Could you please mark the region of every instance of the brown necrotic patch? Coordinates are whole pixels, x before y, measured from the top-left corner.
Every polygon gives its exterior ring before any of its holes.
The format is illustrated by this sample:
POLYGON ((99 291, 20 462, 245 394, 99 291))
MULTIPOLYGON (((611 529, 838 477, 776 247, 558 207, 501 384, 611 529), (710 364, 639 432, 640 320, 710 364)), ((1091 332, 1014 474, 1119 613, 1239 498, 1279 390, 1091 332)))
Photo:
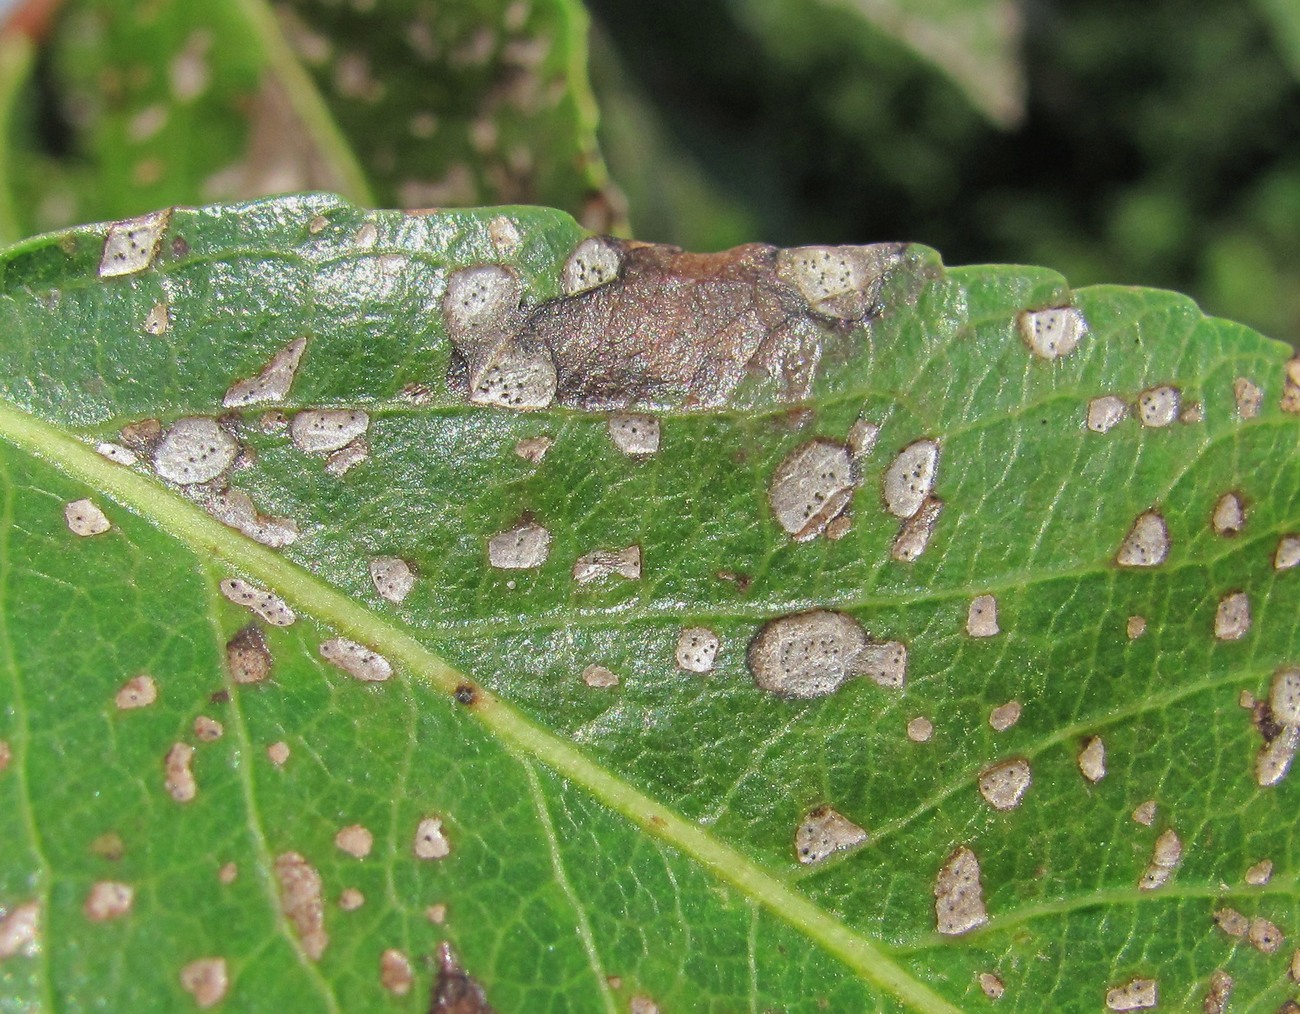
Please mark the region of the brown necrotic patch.
POLYGON ((494 1014, 482 988, 460 965, 449 943, 443 942, 438 945, 438 958, 439 968, 429 1006, 430 1014, 494 1014))

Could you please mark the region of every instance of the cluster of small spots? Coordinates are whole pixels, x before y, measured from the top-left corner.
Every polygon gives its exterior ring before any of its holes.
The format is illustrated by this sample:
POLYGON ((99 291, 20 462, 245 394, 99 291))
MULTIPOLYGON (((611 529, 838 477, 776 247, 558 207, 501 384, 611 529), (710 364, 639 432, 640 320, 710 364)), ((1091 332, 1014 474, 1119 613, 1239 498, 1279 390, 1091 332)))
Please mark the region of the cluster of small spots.
POLYGON ((169 222, 171 213, 170 209, 151 213, 110 225, 98 270, 99 276, 103 278, 123 276, 140 272, 151 266, 158 252, 163 234, 169 222))
POLYGON ((283 401, 287 397, 307 344, 307 338, 299 335, 277 352, 257 375, 246 379, 237 380, 227 391, 223 399, 223 407, 231 408, 283 401))
POLYGON ((1110 1011, 1122 1012, 1152 1009, 1158 1005, 1158 988, 1155 979, 1135 978, 1126 984, 1108 990, 1105 997, 1106 1006, 1110 1011))
POLYGON ((878 424, 859 418, 849 429, 846 439, 850 452, 854 460, 862 459, 871 452, 877 441, 880 429, 878 424))
POLYGON ((110 530, 111 524, 102 510, 88 498, 67 503, 64 508, 64 515, 67 526, 72 533, 80 537, 88 537, 102 534, 110 530))
POLYGON ((1024 758, 1013 758, 998 763, 982 771, 977 781, 980 793, 987 802, 997 810, 1005 811, 1019 807, 1026 791, 1032 785, 1032 776, 1029 764, 1024 758))
POLYGON ((1270 859, 1263 859, 1250 867, 1246 872, 1244 878, 1246 883, 1251 886, 1260 887, 1267 885, 1273 876, 1274 864, 1270 859))
POLYGON ((364 858, 369 854, 373 846, 373 833, 363 825, 355 824, 340 829, 335 836, 335 845, 341 850, 359 859, 364 858))
POLYGON ((360 410, 325 409, 301 411, 295 414, 290 426, 290 437, 295 446, 305 453, 326 454, 342 449, 367 432, 370 424, 369 414, 360 410))
POLYGON ((190 485, 208 482, 218 477, 234 463, 240 447, 235 439, 213 419, 204 417, 191 417, 177 420, 168 430, 154 450, 153 465, 156 472, 163 479, 181 485, 190 485))
POLYGON ((267 755, 269 760, 277 767, 281 767, 288 761, 290 754, 290 749, 287 743, 283 741, 277 741, 267 747, 267 755))
POLYGON ((129 449, 119 444, 111 442, 100 442, 96 447, 96 452, 113 463, 125 466, 134 465, 138 459, 136 454, 129 449))
POLYGON ((551 533, 545 528, 532 522, 527 522, 491 537, 488 542, 489 563, 494 568, 510 570, 538 568, 549 558, 551 543, 551 533))
POLYGON ((1036 311, 1024 311, 1019 315, 1018 322, 1022 336, 1033 352, 1044 359, 1053 360, 1070 354, 1076 349, 1081 338, 1087 332, 1087 323, 1081 311, 1074 307, 1060 307, 1036 311))
POLYGON ((1280 539, 1273 558, 1273 568, 1279 571, 1291 569, 1300 564, 1300 536, 1294 535, 1286 535, 1280 539))
POLYGON ((865 246, 807 246, 780 250, 777 254, 776 272, 780 279, 795 286, 807 301, 811 310, 817 314, 839 320, 860 320, 875 310, 883 278, 900 260, 899 248, 890 243, 865 246))
POLYGON ((1105 395, 1091 399, 1088 404, 1086 420, 1087 428, 1093 432, 1106 433, 1125 419, 1128 413, 1128 408, 1124 400, 1114 395, 1105 395))
POLYGON ((521 294, 521 285, 518 277, 512 269, 501 265, 482 265, 459 270, 450 275, 443 303, 444 314, 451 324, 467 330, 474 330, 497 323, 518 307, 521 294))
POLYGON ((891 549, 891 555, 895 560, 908 563, 913 562, 923 554, 931 538, 944 505, 939 499, 932 496, 925 499, 915 515, 903 521, 891 549))
POLYGON ((852 457, 847 445, 824 439, 816 439, 799 446, 787 455, 774 471, 768 490, 769 503, 774 516, 785 531, 797 541, 807 541, 824 532, 829 524, 843 513, 850 503, 855 485, 852 457))
POLYGON ((978 980, 981 990, 990 1000, 1000 1000, 1005 993, 1005 984, 997 974, 985 972, 979 975, 978 980))
POLYGON ((1234 978, 1223 970, 1216 970, 1211 976, 1206 994, 1203 1000, 1202 1007, 1203 1014, 1225 1014, 1234 986, 1234 978))
POLYGON ((1233 592, 1223 597, 1218 604, 1214 624, 1214 634, 1217 640, 1239 640, 1249 632, 1251 625, 1251 616, 1248 597, 1245 592, 1233 592))
POLYGON ((507 408, 522 411, 534 410, 548 407, 554 399, 558 381, 553 358, 543 346, 530 351, 518 345, 506 344, 497 347, 482 367, 471 375, 469 401, 474 404, 507 408))
POLYGON ((439 860, 449 856, 452 847, 443 830, 441 818, 429 817, 421 820, 418 824, 414 838, 413 849, 415 856, 422 860, 439 860))
POLYGON ((879 685, 888 689, 901 689, 905 684, 908 653, 906 645, 898 640, 881 643, 868 643, 862 650, 857 663, 858 672, 879 685))
POLYGON ((183 742, 176 742, 169 750, 164 760, 165 778, 165 787, 170 796, 179 803, 191 802, 197 794, 197 784, 190 765, 195 751, 193 747, 183 742))
POLYGON ((1086 739, 1077 757, 1077 763, 1080 771, 1084 778, 1095 784, 1106 776, 1106 763, 1105 746, 1101 737, 1095 736, 1086 739))
POLYGON ((937 875, 934 890, 937 932, 944 935, 961 935, 987 923, 988 919, 980 877, 980 865, 975 853, 963 845, 952 853, 937 875))
POLYGON ((1022 712, 1022 706, 1018 700, 1014 699, 991 710, 988 721, 990 726, 995 732, 1003 732, 1015 725, 1020 719, 1022 712))
POLYGON ((858 621, 847 614, 826 610, 814 610, 785 616, 768 621, 752 640, 747 653, 747 663, 755 683, 761 689, 782 697, 797 698, 814 698, 835 692, 847 679, 859 674, 859 659, 868 642, 866 632, 858 621))
POLYGON ((918 743, 926 743, 933 737, 934 725, 929 719, 923 716, 918 716, 911 719, 906 726, 906 734, 909 740, 918 743))
POLYGON ((1145 618, 1139 615, 1133 615, 1128 617, 1126 624, 1126 634, 1130 640, 1135 640, 1143 635, 1147 628, 1147 622, 1145 618))
POLYGON ((641 414, 612 414, 607 421, 607 428, 610 438, 618 449, 625 454, 632 457, 643 457, 656 454, 659 450, 661 430, 659 420, 653 416, 641 414))
POLYGON ((979 638, 993 637, 1001 632, 998 620, 998 606, 996 598, 990 594, 984 594, 974 598, 969 605, 966 626, 967 633, 972 637, 979 638))
POLYGON ((544 458, 554 442, 551 437, 543 435, 521 439, 514 445, 514 453, 523 460, 533 464, 539 464, 544 458))
POLYGON ((254 684, 264 680, 270 675, 273 659, 261 630, 256 624, 249 624, 240 630, 226 643, 226 662, 232 681, 237 684, 254 684))
POLYGON ((1284 389, 1280 404, 1283 411, 1294 414, 1300 412, 1300 357, 1296 357, 1287 361, 1284 367, 1284 389))
POLYGON ((414 979, 411 963, 405 953, 397 949, 388 948, 380 956, 380 981, 384 989, 395 996, 404 996, 410 992, 414 979))
POLYGON ((264 589, 238 578, 227 578, 220 581, 219 588, 224 597, 233 603, 249 610, 271 625, 283 627, 292 625, 296 620, 296 615, 283 599, 264 589))
POLYGON ((561 283, 565 295, 573 296, 608 283, 617 277, 621 264, 621 256, 613 241, 600 237, 591 237, 581 242, 567 260, 562 271, 561 283))
POLYGON ((156 684, 152 677, 146 674, 141 674, 127 680, 118 691, 115 697, 115 706, 121 710, 128 710, 146 707, 154 703, 157 699, 158 693, 156 684))
POLYGON ((338 903, 340 909, 345 912, 350 912, 355 911, 363 906, 365 902, 364 894, 360 890, 350 887, 344 889, 340 895, 338 903))
POLYGON ((573 579, 582 585, 611 576, 617 575, 629 580, 639 580, 642 572, 642 562, 641 547, 637 544, 618 551, 596 550, 581 557, 575 562, 572 572, 573 579))
POLYGON ((1122 567, 1155 567, 1165 562, 1170 548, 1170 540, 1167 525, 1162 515, 1151 509, 1139 515, 1124 539, 1116 556, 1116 563, 1122 567))
POLYGON ((227 862, 221 866, 218 872, 218 878, 220 883, 227 886, 235 882, 238 876, 238 867, 236 863, 232 862, 227 862))
POLYGON ((866 842, 868 837, 865 830, 828 806, 822 806, 807 814, 796 830, 794 839, 795 853, 800 863, 810 865, 822 862, 836 852, 853 848, 866 842))
POLYGON ((1135 822, 1144 826, 1151 826, 1154 822, 1157 811, 1157 805, 1155 799, 1149 799, 1138 805, 1131 813, 1131 817, 1135 822))
POLYGON ((179 977, 182 988, 192 996, 197 1006, 202 1010, 218 1005, 225 997, 229 987, 228 971, 225 958, 217 958, 202 958, 188 963, 181 969, 179 977))
POLYGON ((512 220, 504 216, 496 216, 489 222, 488 229, 489 238, 497 250, 504 255, 510 255, 517 249, 521 241, 521 236, 518 228, 512 220))
POLYGON ((300 533, 296 525, 291 519, 272 517, 262 514, 256 507, 249 496, 241 490, 230 488, 217 493, 205 503, 205 510, 223 524, 242 533, 257 542, 272 548, 282 548, 294 542, 300 533))
POLYGON ((92 885, 83 905, 83 912, 86 918, 93 922, 103 922, 122 917, 130 912, 133 905, 134 889, 130 885, 116 881, 99 881, 92 885))
POLYGON ((914 442, 899 452, 884 474, 883 483, 883 496, 886 508, 897 517, 905 519, 916 515, 935 487, 940 448, 934 440, 923 439, 914 442))
POLYGON ((1162 428, 1170 425, 1179 418, 1180 393, 1177 388, 1165 385, 1143 390, 1138 397, 1138 416, 1144 426, 1152 428, 1162 428))
POLYGON ((720 639, 711 629, 700 627, 691 627, 681 630, 675 652, 675 660, 678 668, 687 672, 703 674, 712 672, 720 646, 720 639))
POLYGON ((1152 858, 1139 882, 1139 889, 1143 891, 1152 891, 1161 888, 1167 884, 1182 861, 1183 848, 1180 838, 1171 827, 1164 831, 1157 839, 1153 848, 1152 858))
POLYGON ((1212 516, 1212 528, 1216 534, 1225 537, 1232 537, 1240 533, 1244 527, 1246 518, 1244 506, 1239 495, 1234 492, 1229 492, 1222 495, 1216 503, 1212 516))
POLYGON ((593 688, 606 688, 618 685, 620 681, 618 676, 609 669, 604 666, 592 663, 583 669, 582 678, 586 685, 593 688))
POLYGON ((304 954, 312 961, 319 961, 330 939, 324 927, 324 905, 322 893, 322 879, 317 869, 298 852, 287 852, 275 858, 274 871, 279 887, 279 896, 282 913, 294 930, 304 954))
POLYGON ((208 716, 199 715, 194 719, 193 730, 196 738, 203 742, 214 742, 220 739, 224 731, 222 724, 218 721, 208 716))
POLYGON ((363 645, 345 638, 337 637, 321 642, 319 652, 322 658, 354 678, 364 682, 382 682, 388 680, 393 672, 391 664, 384 656, 363 645))
POLYGON ((405 560, 397 557, 382 556, 374 558, 369 562, 368 569, 373 584, 378 594, 387 601, 400 604, 414 587, 415 575, 410 566, 405 560))

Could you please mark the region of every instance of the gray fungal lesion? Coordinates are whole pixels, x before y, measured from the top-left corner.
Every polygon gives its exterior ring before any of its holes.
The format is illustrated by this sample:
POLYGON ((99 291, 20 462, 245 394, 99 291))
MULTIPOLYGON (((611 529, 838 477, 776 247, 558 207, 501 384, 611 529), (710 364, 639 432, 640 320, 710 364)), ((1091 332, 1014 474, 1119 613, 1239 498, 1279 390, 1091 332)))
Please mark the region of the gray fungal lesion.
POLYGON ((556 403, 590 411, 614 411, 635 407, 711 408, 726 405, 747 380, 772 385, 783 402, 807 398, 828 334, 866 323, 882 312, 881 294, 889 276, 905 262, 907 247, 898 244, 780 249, 758 243, 710 254, 692 254, 675 247, 592 236, 580 243, 561 269, 561 296, 529 305, 518 272, 504 264, 479 264, 451 272, 441 306, 452 350, 448 385, 473 404, 534 411, 556 403))

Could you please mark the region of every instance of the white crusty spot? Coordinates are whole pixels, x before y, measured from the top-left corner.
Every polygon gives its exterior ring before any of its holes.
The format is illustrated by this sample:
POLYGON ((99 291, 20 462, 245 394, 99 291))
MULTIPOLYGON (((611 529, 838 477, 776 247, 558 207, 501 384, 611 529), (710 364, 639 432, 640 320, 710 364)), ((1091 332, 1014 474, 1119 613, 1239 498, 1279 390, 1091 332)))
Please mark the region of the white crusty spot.
POLYGON ((342 448, 328 455, 325 467, 327 473, 337 478, 341 478, 355 467, 368 459, 370 455, 369 443, 363 438, 356 438, 342 448))
POLYGON ((1146 891, 1157 890, 1167 884, 1182 861, 1183 847, 1180 839, 1174 829, 1168 828, 1158 837, 1154 845, 1151 860, 1139 882, 1139 890, 1146 891))
POLYGON ((1013 758, 998 763, 987 768, 979 774, 978 785, 981 796, 995 809, 1004 811, 1019 807, 1026 791, 1032 785, 1032 775, 1029 763, 1024 758, 1013 758))
POLYGON ((1020 314, 1018 320, 1021 335, 1033 353, 1045 359, 1052 360, 1069 355, 1077 348, 1080 340, 1087 330, 1086 321, 1081 311, 1074 307, 1059 307, 1035 311, 1025 311, 1020 314))
POLYGON ((1245 522, 1245 510, 1241 499, 1234 491, 1222 495, 1216 503, 1212 516, 1212 527, 1216 534, 1226 537, 1236 536, 1243 529, 1245 522))
POLYGON ((365 902, 365 896, 361 891, 355 888, 350 887, 344 889, 340 894, 338 904, 340 909, 345 912, 352 912, 362 907, 365 902))
POLYGON ((67 526, 72 533, 81 537, 89 537, 105 533, 111 528, 111 524, 102 510, 92 501, 87 498, 65 504, 64 513, 67 526))
POLYGON ((859 418, 850 428, 847 435, 846 442, 852 456, 855 460, 863 458, 871 452, 875 445, 881 428, 878 424, 859 418))
POLYGON ((1273 558, 1273 568, 1278 571, 1291 569, 1300 564, 1300 536, 1294 535, 1285 535, 1280 539, 1273 558))
POLYGON ((1262 887, 1269 883, 1273 875, 1274 865, 1271 859, 1264 859, 1249 867, 1244 876, 1245 881, 1249 886, 1262 887))
POLYGON ((1206 994, 1202 1003, 1202 1014, 1225 1014, 1235 983, 1233 977, 1223 970, 1219 969, 1212 973, 1206 994))
POLYGON ((883 485, 883 496, 886 508, 898 518, 910 518, 916 514, 933 491, 935 485, 940 449, 935 440, 923 439, 914 442, 899 452, 884 474, 883 485))
POLYGON ((195 748, 183 742, 176 742, 169 750, 164 760, 165 778, 165 788, 175 801, 185 803, 192 801, 197 793, 197 784, 190 767, 195 748))
POLYGON ((1077 762, 1081 773, 1089 782, 1096 783, 1103 779, 1107 772, 1106 765, 1105 746, 1101 737, 1095 736, 1087 738, 1084 743, 1077 757, 1077 762))
POLYGON ((1154 428, 1166 427, 1176 421, 1179 413, 1180 393, 1176 387, 1164 385, 1142 391, 1138 398, 1138 414, 1143 426, 1154 428))
POLYGON ((605 666, 592 663, 583 669, 582 678, 586 685, 593 688, 606 688, 618 685, 620 681, 618 676, 605 666))
POLYGON ((337 637, 321 642, 319 652, 324 659, 354 678, 364 682, 382 682, 390 678, 393 670, 389 661, 382 655, 365 646, 345 638, 337 637))
POLYGON ((1160 565, 1166 560, 1170 546, 1170 540, 1166 522, 1161 514, 1153 510, 1144 512, 1137 517, 1121 545, 1116 557, 1117 565, 1124 567, 1152 567, 1160 565))
POLYGON ((1158 989, 1156 981, 1152 979, 1136 978, 1125 984, 1108 990, 1105 997, 1106 1006, 1110 1011, 1122 1012, 1151 1009, 1158 1005, 1158 989))
POLYGON ((1236 938, 1244 937, 1249 929, 1249 920, 1237 910, 1225 908, 1213 912, 1213 920, 1218 928, 1228 936, 1236 938))
POLYGON ((370 421, 368 414, 361 410, 326 409, 301 411, 294 416, 290 428, 290 435, 294 445, 306 453, 323 454, 339 450, 367 432, 370 421))
POLYGON ((239 578, 224 578, 219 583, 219 588, 223 596, 233 603, 249 610, 271 625, 283 627, 292 625, 296 620, 296 615, 283 599, 265 589, 239 578))
POLYGON ((512 220, 504 216, 496 216, 489 222, 488 229, 489 238, 498 252, 508 255, 513 253, 520 244, 521 236, 518 228, 512 220))
POLYGON ((652 998, 642 995, 634 995, 629 1002, 629 1014, 661 1014, 659 1006, 652 998))
POLYGON ((210 1008, 218 1004, 225 998, 229 985, 227 966, 225 958, 201 958, 187 963, 180 971, 179 978, 182 988, 192 996, 197 1006, 201 1009, 210 1008))
POLYGON ((415 575, 408 563, 399 557, 382 556, 371 559, 368 568, 373 585, 380 596, 390 602, 401 603, 413 589, 415 582, 415 575))
POLYGON ((1126 634, 1130 640, 1134 640, 1142 636, 1145 632, 1147 627, 1147 623, 1145 618, 1139 615, 1130 615, 1126 622, 1126 634))
POLYGON ((1204 407, 1200 401, 1192 401, 1184 404, 1179 414, 1179 421, 1185 424, 1190 424, 1204 421, 1205 415, 1204 407))
POLYGON ((875 310, 883 276, 899 259, 898 249, 887 243, 873 246, 808 246, 778 250, 776 271, 779 278, 798 289, 815 313, 840 320, 859 320, 875 310))
POLYGON ((639 545, 633 545, 618 551, 597 550, 578 558, 573 567, 572 576, 578 583, 584 584, 610 576, 617 575, 629 580, 640 580, 642 569, 641 549, 639 545))
POLYGON ((509 570, 538 568, 550 557, 551 533, 542 526, 529 522, 493 536, 488 543, 489 562, 492 567, 509 570))
POLYGON ((859 660, 867 641, 867 634, 859 622, 848 614, 826 610, 814 610, 785 616, 768 621, 753 639, 747 653, 747 662, 755 684, 761 689, 783 697, 796 698, 813 698, 833 693, 847 680, 860 673, 859 660))
POLYGON ((514 453, 520 458, 533 464, 541 462, 553 444, 553 439, 545 434, 534 437, 521 439, 515 444, 514 453))
POLYGON ((1214 624, 1214 633, 1217 640, 1239 640, 1249 632, 1251 625, 1251 617, 1248 596, 1243 592, 1234 592, 1223 597, 1218 604, 1214 624))
POLYGON ((32 901, 16 905, 0 917, 0 961, 22 954, 32 953, 38 944, 40 916, 40 907, 38 902, 32 901))
POLYGON ((1148 827, 1154 823, 1157 811, 1157 805, 1155 799, 1149 799, 1138 805, 1131 813, 1131 817, 1135 822, 1148 827))
POLYGON ((1262 787, 1271 787, 1282 781, 1287 774, 1300 744, 1300 727, 1285 725, 1276 736, 1262 747, 1257 756, 1255 768, 1257 784, 1262 787))
POLYGON ((111 442, 101 442, 95 447, 98 453, 110 461, 123 466, 130 466, 135 464, 137 460, 137 455, 129 449, 119 444, 111 442))
POLYGON ((443 302, 444 313, 459 328, 474 331, 498 323, 518 308, 523 288, 517 275, 512 269, 499 265, 481 265, 456 271, 449 278, 443 302))
POLYGON ((849 820, 829 806, 822 806, 808 813, 796 829, 794 841, 795 852, 799 862, 806 865, 813 865, 824 861, 836 852, 852 848, 865 843, 869 837, 863 828, 849 820))
POLYGON ((137 273, 150 267, 157 255, 163 234, 169 222, 171 211, 167 209, 146 214, 133 219, 116 222, 109 226, 98 272, 100 277, 114 277, 137 273))
POLYGON ((161 478, 183 486, 211 481, 221 474, 233 464, 238 454, 239 446, 235 439, 214 420, 206 417, 180 418, 169 429, 155 450, 153 459, 154 469, 161 478))
POLYGON ((278 741, 267 746, 267 754, 270 761, 277 767, 281 767, 288 761, 290 754, 290 749, 287 743, 283 741, 278 741))
POLYGON ((365 858, 371 852, 373 845, 373 833, 363 825, 355 824, 344 827, 337 832, 334 839, 336 847, 342 851, 359 859, 365 858))
POLYGON ((195 718, 193 725, 194 735, 202 742, 214 742, 220 739, 224 731, 222 724, 209 716, 200 715, 195 718))
POLYGON ((1003 732, 1015 725, 1020 719, 1022 712, 1021 703, 1017 700, 1013 699, 1002 705, 994 708, 990 713, 988 721, 991 728, 997 732, 1003 732))
POLYGON ((238 489, 230 488, 220 492, 208 500, 204 505, 209 514, 225 525, 242 533, 260 544, 273 548, 282 548, 294 542, 300 534, 296 525, 291 519, 274 517, 262 514, 247 494, 238 489))
POLYGON ((152 677, 146 674, 141 674, 126 681, 115 695, 115 706, 121 710, 128 710, 146 707, 154 703, 157 698, 157 689, 156 684, 152 677))
POLYGON ((984 972, 979 975, 978 980, 982 992, 991 1000, 999 1000, 1005 993, 1005 986, 1001 978, 994 973, 984 972))
POLYGON ((307 228, 310 235, 317 235, 323 231, 329 225, 329 221, 325 216, 317 214, 309 220, 307 228))
POLYGON ((278 882, 280 903, 283 914, 294 930, 304 954, 313 962, 320 959, 330 939, 324 927, 324 906, 321 874, 307 859, 297 852, 286 852, 275 858, 274 871, 278 882))
POLYGON ((403 951, 393 948, 388 948, 382 952, 380 959, 380 981, 384 989, 396 996, 406 996, 410 991, 414 981, 414 973, 409 959, 403 951))
POLYGON ((121 917, 129 913, 132 907, 134 898, 134 890, 131 885, 116 881, 99 881, 92 885, 83 905, 83 912, 86 918, 93 922, 102 922, 121 917))
POLYGON ((688 672, 702 674, 712 672, 720 646, 720 640, 712 630, 702 627, 692 627, 681 630, 675 652, 675 660, 678 668, 688 672))
POLYGON ((1234 381, 1234 392, 1237 413, 1240 419, 1250 419, 1258 416, 1263 400, 1263 391, 1248 378, 1240 377, 1234 381))
POLYGON ((658 452, 660 443, 660 423, 656 417, 642 414, 619 414, 611 414, 607 421, 607 427, 610 438, 618 449, 626 455, 634 457, 650 456, 658 452))
POLYGON ((796 448, 786 456, 774 471, 768 489, 768 500, 774 516, 785 532, 797 541, 807 541, 822 533, 830 522, 843 512, 850 502, 855 485, 851 455, 846 445, 823 439, 815 439, 796 448))
POLYGON ((529 350, 510 342, 498 346, 470 376, 469 400, 472 404, 501 407, 524 411, 546 408, 554 401, 558 380, 553 358, 545 347, 529 350))
POLYGON ((911 742, 922 743, 928 742, 932 738, 934 731, 933 723, 927 718, 923 716, 917 716, 910 720, 906 727, 906 734, 911 742))
POLYGON ((980 638, 992 637, 1000 633, 998 618, 998 602, 992 594, 984 594, 976 597, 969 603, 966 627, 967 632, 971 637, 980 638))
POLYGON ((223 406, 229 408, 240 407, 284 400, 288 394, 307 343, 306 336, 298 336, 276 353, 259 373, 249 378, 238 380, 229 388, 223 399, 223 406))
POLYGON ((564 265, 561 282, 564 293, 570 297, 608 283, 616 278, 621 266, 621 254, 611 240, 599 236, 586 238, 577 246, 564 265))
POLYGON ((954 851, 939 872, 934 885, 937 932, 946 935, 961 935, 985 924, 988 920, 980 878, 980 866, 975 853, 967 847, 963 846, 954 851))
POLYGON ((858 659, 857 668, 861 674, 881 686, 890 689, 899 689, 905 685, 908 652, 906 645, 899 641, 889 641, 882 643, 870 643, 864 646, 858 659))
POLYGON ((154 305, 146 316, 143 329, 146 333, 152 336, 161 336, 165 334, 169 327, 170 322, 169 307, 166 302, 160 301, 154 305))
POLYGON ((1295 950, 1291 957, 1288 970, 1288 976, 1292 982, 1300 983, 1300 950, 1295 950))
POLYGON ((1088 430, 1099 433, 1105 433, 1123 421, 1128 412, 1127 404, 1119 397, 1112 395, 1106 395, 1091 399, 1088 404, 1086 423, 1088 430))
POLYGON ((378 233, 377 226, 372 222, 365 222, 357 231, 354 237, 354 241, 357 248, 365 250, 373 248, 376 244, 378 240, 378 233))
POLYGON ((931 496, 926 498, 915 515, 903 521, 891 549, 891 555, 895 560, 908 563, 913 562, 923 554, 931 538, 944 505, 939 499, 931 496))
POLYGON ((1269 920, 1262 917, 1257 916, 1251 918, 1247 935, 1247 939, 1256 949, 1265 954, 1273 954, 1280 948, 1286 938, 1278 926, 1269 920))
POLYGON ((1284 666, 1276 671, 1270 688, 1269 703, 1273 717, 1279 724, 1300 726, 1300 668, 1293 666, 1284 666))
POLYGON ((430 817, 421 820, 417 827, 413 844, 413 851, 417 858, 424 860, 436 860, 444 858, 450 854, 451 847, 442 827, 442 819, 434 817, 430 817))

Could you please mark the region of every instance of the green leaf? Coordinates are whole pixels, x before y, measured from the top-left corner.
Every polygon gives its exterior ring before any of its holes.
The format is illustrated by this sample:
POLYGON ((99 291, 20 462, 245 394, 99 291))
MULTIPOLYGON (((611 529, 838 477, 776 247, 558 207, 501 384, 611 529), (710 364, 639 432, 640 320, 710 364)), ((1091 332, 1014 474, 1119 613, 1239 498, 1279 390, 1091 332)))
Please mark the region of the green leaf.
POLYGON ((1276 45, 1296 76, 1300 78, 1300 13, 1294 5, 1282 0, 1256 0, 1255 6, 1271 27, 1276 45))
MULTIPOLYGON (((1297 663, 1296 554, 1300 386, 1286 348, 1165 292, 1104 287, 1072 291, 1050 271, 1007 267, 946 268, 925 248, 816 254, 867 279, 887 267, 880 291, 816 292, 793 258, 755 249, 703 260, 610 242, 583 247, 582 266, 613 281, 557 300, 583 231, 563 213, 519 207, 405 216, 315 195, 191 210, 136 224, 134 254, 121 227, 89 227, 25 242, 0 258, 0 485, 4 499, 0 678, 0 892, 3 994, 20 1007, 190 1008, 196 960, 223 958, 228 1009, 367 1010, 412 979, 398 1006, 428 1010, 444 941, 496 1010, 691 1010, 980 1010, 997 977, 1000 1010, 1103 1009, 1108 991, 1152 978, 1164 1009, 1198 1009, 1217 971, 1235 980, 1234 1008, 1274 1009, 1295 991, 1287 976, 1297 913, 1294 778, 1259 785, 1258 756, 1292 742, 1286 666, 1297 663), (526 321, 558 367, 558 402, 528 413, 466 402, 462 384, 507 353, 535 365, 538 345, 516 342, 526 321), (802 646, 829 679, 839 657, 882 669, 811 697, 775 695, 764 647, 808 609, 840 613, 802 646), (938 516, 919 558, 897 560, 906 489, 884 482, 902 449, 936 440, 938 516), (300 450, 312 410, 367 412, 366 455, 340 476, 340 459, 300 450), (850 503, 791 539, 768 501, 777 473, 815 484, 850 503), (657 401, 658 451, 626 455, 593 401, 657 401), (444 293, 471 279, 508 296, 510 272, 456 273, 507 264, 521 282, 523 310, 504 296, 499 317, 445 317, 444 293), (796 830, 828 806, 868 837, 815 863, 799 862, 796 830), (530 523, 551 533, 545 562, 510 572, 491 565, 493 537, 530 523), (983 903, 935 915, 936 880, 977 861, 983 903), (232 577, 279 595, 298 619, 277 627, 221 592, 232 577), (244 532, 300 533, 279 551, 215 520, 233 501, 226 482, 266 515, 244 532), (245 380, 301 351, 285 399, 249 405, 245 380), (641 566, 583 583, 573 575, 581 556, 637 546, 641 566), (354 662, 339 637, 383 654, 393 678, 363 683, 328 660, 354 662), (1153 511, 1164 519, 1170 547, 1140 568, 1130 534, 1153 511), (716 341, 747 341, 757 312, 775 326, 746 374, 716 341), (684 386, 645 384, 682 361, 661 351, 684 333, 677 357, 715 349, 684 386), (886 685, 892 652, 863 648, 857 631, 907 646, 905 685, 886 685), (372 563, 399 557, 414 569, 409 595, 371 579, 372 563), (791 342, 819 363, 811 376, 763 372, 791 342), (208 429, 209 451, 173 454, 176 433, 208 429), (1229 908, 1253 927, 1253 945, 1214 924, 1229 908), (238 664, 274 659, 269 679, 236 683, 238 664), (282 912, 282 879, 295 871, 303 903, 282 912), (614 372, 623 336, 655 338, 614 372), (172 435, 146 452, 149 418, 172 435), (868 324, 851 322, 875 299, 883 311, 868 324), (1108 404, 1126 416, 1100 433, 1108 404)), ((808 675, 796 649, 783 675, 808 675)), ((617 436, 647 451, 630 421, 617 436)))

